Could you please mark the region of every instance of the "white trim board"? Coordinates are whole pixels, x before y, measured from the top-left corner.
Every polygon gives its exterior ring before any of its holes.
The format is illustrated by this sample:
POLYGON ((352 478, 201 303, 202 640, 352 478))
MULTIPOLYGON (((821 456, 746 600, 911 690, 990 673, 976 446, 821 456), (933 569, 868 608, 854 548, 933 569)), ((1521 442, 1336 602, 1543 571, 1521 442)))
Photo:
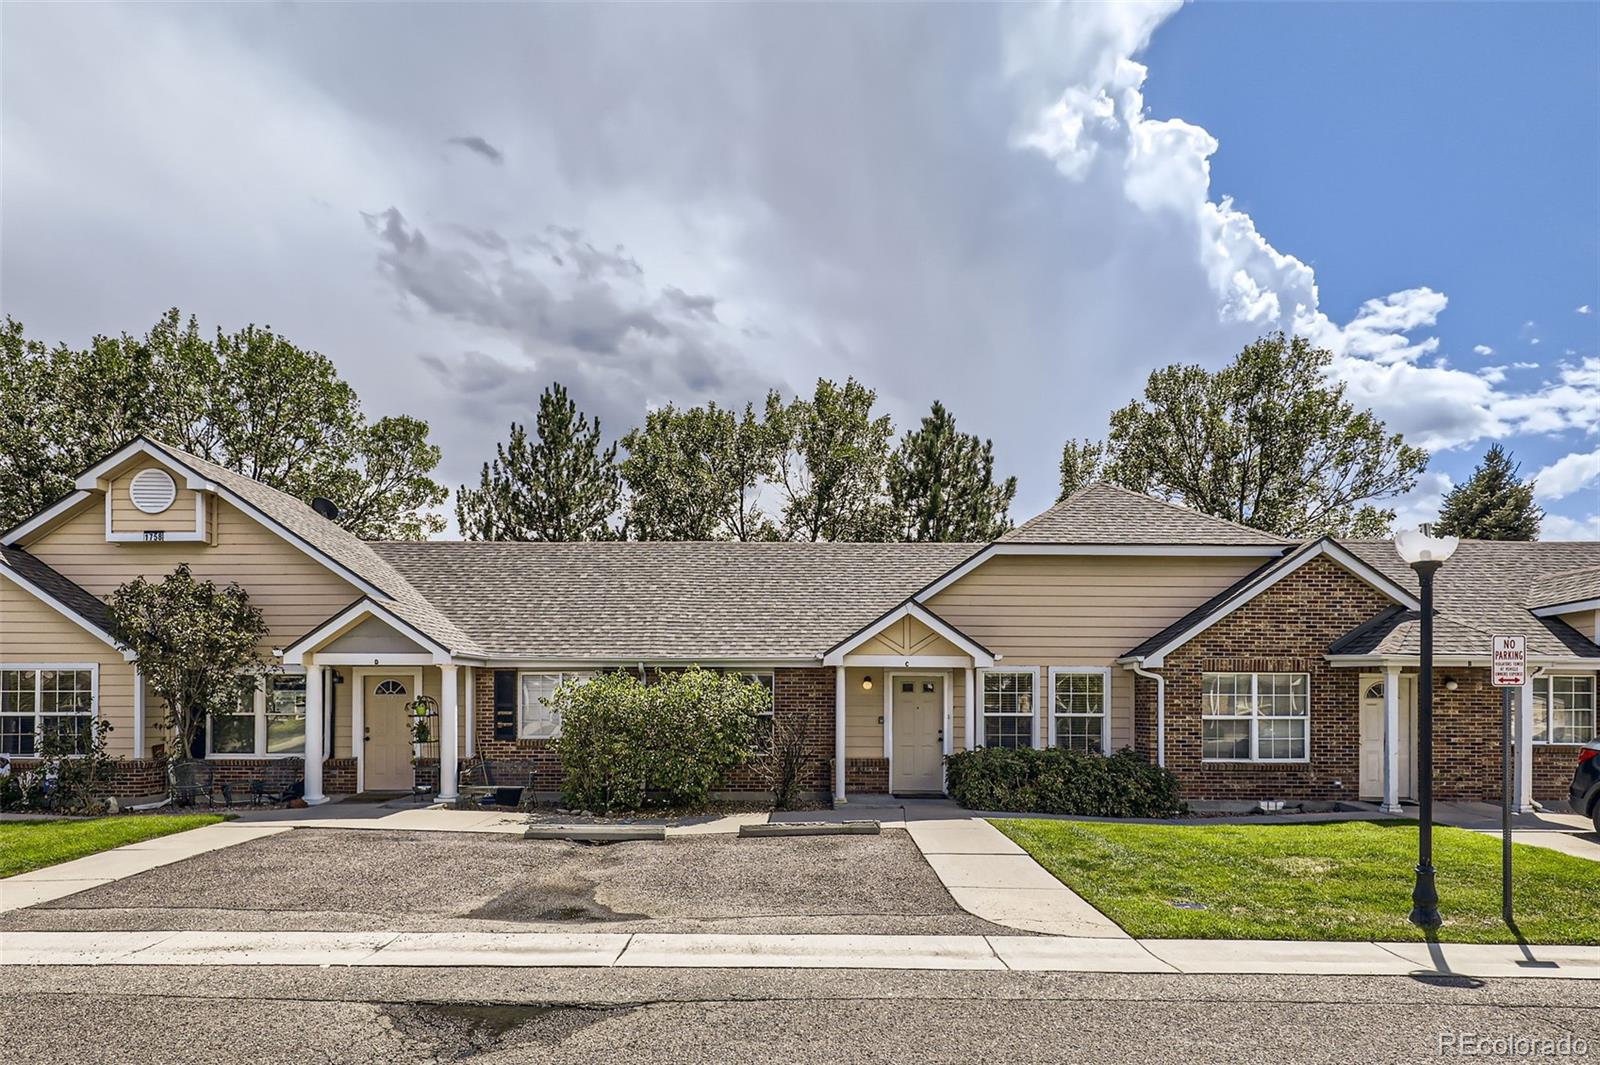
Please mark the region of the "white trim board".
POLYGON ((1533 616, 1541 618, 1556 616, 1572 613, 1579 613, 1591 610, 1600 611, 1600 598, 1591 598, 1583 600, 1535 608, 1529 611, 1533 616))
POLYGON ((995 543, 987 546, 950 571, 919 590, 912 597, 915 602, 925 602, 997 555, 1199 557, 1251 557, 1270 558, 1284 555, 1294 545, 1151 545, 1129 544, 1061 544, 995 543))
POLYGON ((1314 559, 1325 556, 1376 590, 1410 610, 1420 609, 1420 603, 1406 590, 1329 539, 1324 538, 1300 550, 1298 554, 1219 606, 1208 615, 1187 628, 1149 654, 1129 657, 1151 668, 1160 668, 1164 663, 1164 656, 1187 643, 1314 559))
MULTIPOLYGON (((312 631, 300 637, 283 649, 282 656, 285 664, 300 664, 308 653, 323 661, 322 657, 316 655, 316 646, 336 637, 346 628, 366 617, 372 617, 395 629, 432 653, 428 663, 452 661, 452 652, 391 611, 369 598, 360 600, 347 607, 312 631)), ((416 655, 375 653, 340 653, 327 655, 327 664, 366 664, 369 660, 402 662, 416 655), (355 661, 341 663, 339 659, 351 659, 355 661)))

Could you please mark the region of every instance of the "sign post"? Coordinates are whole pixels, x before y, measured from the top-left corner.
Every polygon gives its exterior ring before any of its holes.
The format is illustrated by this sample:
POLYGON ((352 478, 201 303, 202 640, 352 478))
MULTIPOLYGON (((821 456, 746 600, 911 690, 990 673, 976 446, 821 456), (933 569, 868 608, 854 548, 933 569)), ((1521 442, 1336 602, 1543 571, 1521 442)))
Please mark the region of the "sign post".
POLYGON ((1512 750, 1512 690, 1521 688, 1526 683, 1526 655, 1525 636, 1492 635, 1491 664, 1492 684, 1502 690, 1502 779, 1503 795, 1502 828, 1502 917, 1508 928, 1514 928, 1512 873, 1512 816, 1514 797, 1512 750))

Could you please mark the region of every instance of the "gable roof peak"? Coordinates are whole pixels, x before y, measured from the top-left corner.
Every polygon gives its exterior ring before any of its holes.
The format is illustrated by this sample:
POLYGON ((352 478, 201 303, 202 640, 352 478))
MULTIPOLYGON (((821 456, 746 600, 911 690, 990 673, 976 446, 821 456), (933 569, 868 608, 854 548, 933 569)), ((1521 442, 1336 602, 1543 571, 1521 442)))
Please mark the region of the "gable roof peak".
POLYGON ((1227 519, 1211 516, 1183 505, 1104 482, 1097 482, 1083 488, 1000 537, 1001 543, 1276 546, 1288 548, 1295 542, 1227 519))

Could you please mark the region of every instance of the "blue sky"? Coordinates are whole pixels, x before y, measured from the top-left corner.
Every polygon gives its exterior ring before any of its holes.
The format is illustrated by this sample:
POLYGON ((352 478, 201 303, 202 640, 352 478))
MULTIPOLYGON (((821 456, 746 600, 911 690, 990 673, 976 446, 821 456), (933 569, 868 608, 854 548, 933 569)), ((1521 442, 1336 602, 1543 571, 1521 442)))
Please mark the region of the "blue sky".
POLYGON ((541 389, 558 380, 617 436, 659 404, 734 403, 808 391, 818 375, 863 379, 902 429, 942 399, 964 429, 994 440, 998 471, 1020 478, 1014 516, 1025 519, 1053 502, 1062 441, 1106 434, 1108 415, 1138 393, 1151 370, 1177 360, 1220 366, 1265 332, 1298 330, 1329 350, 1352 399, 1437 456, 1412 493, 1394 502, 1404 525, 1434 518, 1442 496, 1497 439, 1540 479, 1548 538, 1600 537, 1600 317, 1575 313, 1600 301, 1600 4, 1166 3, 1117 4, 483 5, 390 5, 11 5, 1 41, 0 307, 47 342, 144 329, 175 304, 211 327, 264 323, 332 357, 372 415, 406 412, 429 420, 448 486, 471 482, 512 419, 529 421, 541 389))
MULTIPOLYGON (((1212 193, 1232 196, 1276 246, 1315 267, 1324 310, 1341 321, 1373 294, 1424 285, 1449 294, 1449 308, 1437 320, 1440 352, 1458 366, 1539 363, 1539 369, 1507 369, 1511 383, 1542 380, 1559 360, 1600 352, 1600 315, 1574 313, 1578 306, 1600 307, 1600 4, 1229 3, 1203 2, 1189 6, 1160 27, 1142 58, 1151 71, 1144 95, 1153 113, 1179 115, 1208 129, 1223 145, 1212 161, 1212 193), (1494 349, 1488 357, 1473 353, 1480 344, 1494 349)), ((1522 434, 1507 442, 1528 473, 1582 445, 1582 433, 1522 434)), ((1432 467, 1464 478, 1487 443, 1482 441, 1436 454, 1432 467)), ((1575 516, 1598 509, 1593 494, 1548 504, 1575 516)))

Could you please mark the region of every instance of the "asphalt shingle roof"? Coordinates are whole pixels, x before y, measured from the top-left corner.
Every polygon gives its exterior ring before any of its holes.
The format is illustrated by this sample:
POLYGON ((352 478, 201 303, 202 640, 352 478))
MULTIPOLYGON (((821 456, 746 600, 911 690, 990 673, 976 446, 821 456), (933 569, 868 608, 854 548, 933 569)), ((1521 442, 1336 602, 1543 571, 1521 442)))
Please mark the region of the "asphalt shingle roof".
POLYGON ((1600 599, 1600 565, 1583 569, 1547 574, 1533 581, 1525 604, 1531 609, 1557 606, 1591 600, 1600 599))
POLYGON ((649 660, 812 658, 911 596, 918 589, 974 554, 982 544, 772 543, 702 542, 664 543, 523 543, 427 541, 374 543, 370 546, 491 656, 561 659, 649 660))
POLYGON ((27 552, 19 548, 0 545, 0 564, 69 609, 103 633, 111 635, 111 615, 107 604, 27 552))
POLYGON ((372 545, 325 518, 300 500, 235 471, 157 440, 147 442, 179 463, 223 487, 298 538, 387 594, 376 601, 452 652, 472 656, 481 655, 481 650, 453 621, 413 587, 400 572, 374 550, 372 545))
POLYGON ((1003 542, 1073 544, 1291 546, 1293 542, 1258 530, 1102 482, 1086 487, 1000 537, 1003 542))
MULTIPOLYGON (((1600 658, 1600 648, 1559 619, 1539 619, 1529 613, 1529 591, 1546 579, 1600 566, 1600 542, 1522 542, 1465 540, 1435 577, 1435 650, 1437 654, 1484 655, 1493 634, 1526 635, 1529 654, 1600 658)), ((1420 647, 1420 625, 1416 612, 1403 611, 1357 629, 1334 644, 1336 654, 1417 654, 1420 647)), ((1340 540, 1340 545, 1414 594, 1420 591, 1415 574, 1397 555, 1390 540, 1340 540)))

